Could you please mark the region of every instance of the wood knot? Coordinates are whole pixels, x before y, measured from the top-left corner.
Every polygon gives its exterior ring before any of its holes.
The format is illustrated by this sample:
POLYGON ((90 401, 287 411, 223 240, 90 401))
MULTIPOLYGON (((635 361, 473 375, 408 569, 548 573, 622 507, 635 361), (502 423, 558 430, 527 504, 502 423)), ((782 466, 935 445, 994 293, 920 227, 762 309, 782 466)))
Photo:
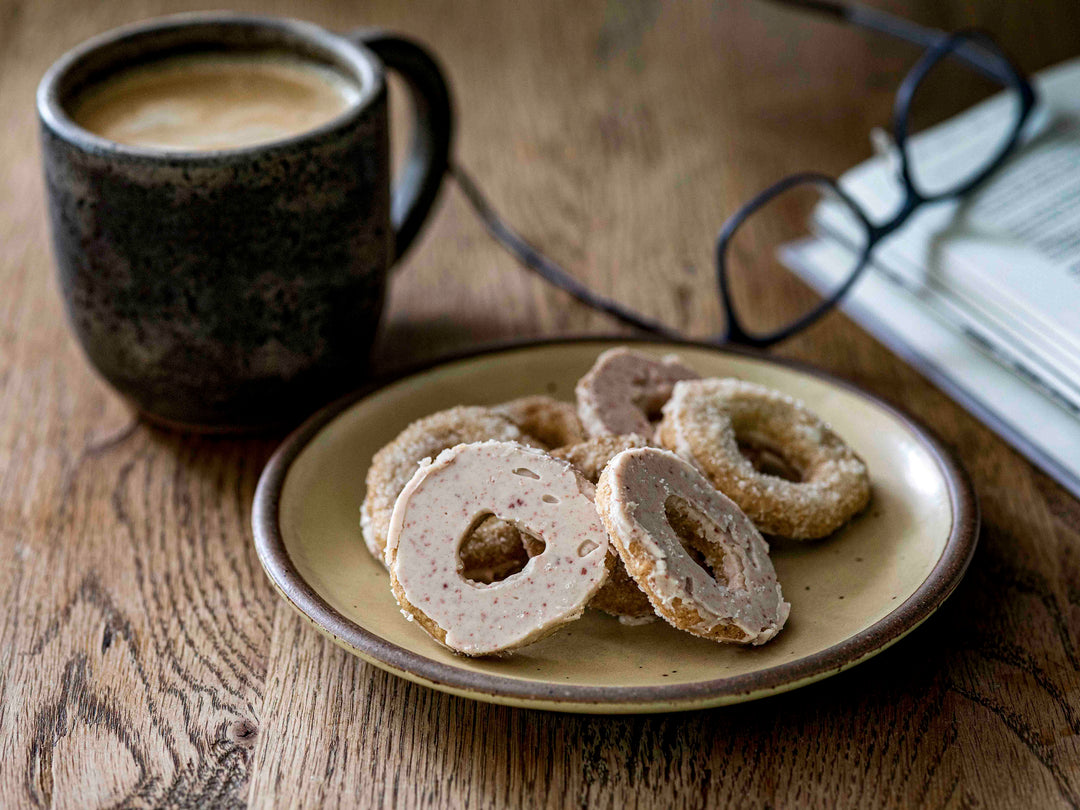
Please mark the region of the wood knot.
POLYGON ((241 719, 230 724, 227 731, 227 739, 235 744, 253 748, 258 731, 257 726, 249 720, 245 719, 241 719))

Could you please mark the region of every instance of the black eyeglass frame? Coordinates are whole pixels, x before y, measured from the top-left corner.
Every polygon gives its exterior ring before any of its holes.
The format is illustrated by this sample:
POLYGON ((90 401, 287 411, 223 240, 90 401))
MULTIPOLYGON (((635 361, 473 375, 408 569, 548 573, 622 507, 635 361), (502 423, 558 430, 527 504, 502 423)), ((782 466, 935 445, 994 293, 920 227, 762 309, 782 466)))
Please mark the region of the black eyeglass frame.
MULTIPOLYGON (((846 24, 899 39, 927 49, 899 86, 891 126, 902 157, 900 179, 906 191, 904 204, 886 223, 875 225, 855 202, 841 190, 834 179, 811 171, 792 175, 759 194, 727 220, 716 241, 718 287, 725 316, 725 330, 700 341, 713 345, 736 344, 764 349, 808 327, 837 304, 863 272, 877 243, 900 227, 923 204, 968 193, 990 176, 1012 152, 1036 102, 1036 91, 990 35, 974 29, 949 34, 861 4, 828 0, 769 0, 778 5, 827 16, 846 24), (866 229, 867 243, 859 255, 859 263, 832 295, 804 316, 780 330, 757 336, 744 327, 734 309, 727 277, 726 259, 727 245, 737 228, 758 208, 794 185, 807 182, 823 184, 844 201, 866 229), (921 194, 912 175, 907 147, 908 113, 916 89, 933 67, 944 57, 955 57, 976 71, 1018 92, 1022 104, 1010 138, 991 162, 955 188, 939 194, 921 194)), ((453 160, 447 169, 488 233, 525 268, 582 303, 639 330, 665 338, 685 339, 680 331, 594 291, 525 239, 496 211, 464 166, 453 160)))
POLYGON ((846 294, 868 265, 874 250, 883 239, 898 230, 921 205, 967 195, 995 172, 1014 150, 1036 101, 1035 89, 989 34, 970 28, 943 36, 927 50, 901 83, 893 108, 892 125, 893 138, 900 155, 899 179, 905 192, 904 202, 885 223, 874 224, 859 204, 841 189, 835 179, 816 172, 803 172, 788 176, 755 196, 724 223, 716 242, 717 281, 725 318, 725 329, 719 337, 721 341, 759 348, 766 348, 786 339, 808 327, 833 308, 846 294), (754 333, 746 328, 738 317, 731 292, 727 262, 728 247, 737 230, 758 210, 779 195, 801 184, 813 184, 827 188, 846 204, 865 228, 866 239, 856 263, 846 279, 815 307, 786 326, 764 333, 754 333), (1010 135, 999 148, 997 154, 978 171, 953 188, 929 195, 919 189, 912 172, 908 145, 909 113, 915 93, 926 76, 945 58, 952 58, 995 81, 1001 82, 1004 89, 1019 93, 1020 107, 1010 135))

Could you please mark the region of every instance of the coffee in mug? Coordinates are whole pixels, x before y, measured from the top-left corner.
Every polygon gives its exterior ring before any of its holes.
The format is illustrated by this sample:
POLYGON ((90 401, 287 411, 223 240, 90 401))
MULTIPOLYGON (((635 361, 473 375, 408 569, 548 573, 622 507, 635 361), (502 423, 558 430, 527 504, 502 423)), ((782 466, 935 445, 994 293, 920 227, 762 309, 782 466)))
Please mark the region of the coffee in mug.
POLYGON ((285 54, 271 52, 250 54, 221 52, 172 57, 125 70, 85 89, 71 104, 72 118, 83 128, 120 144, 183 150, 215 150, 255 145, 298 135, 331 121, 357 101, 361 92, 354 81, 331 67, 285 54))
POLYGON ((201 430, 249 429, 295 422, 336 395, 360 386, 382 311, 388 273, 414 239, 429 211, 448 164, 453 112, 444 78, 434 59, 415 42, 382 31, 359 31, 344 37, 296 20, 221 13, 196 13, 154 20, 106 33, 67 52, 45 75, 37 92, 45 181, 61 291, 73 332, 93 366, 144 415, 156 421, 201 430), (397 178, 391 178, 386 70, 395 70, 406 82, 416 114, 408 154, 397 178))

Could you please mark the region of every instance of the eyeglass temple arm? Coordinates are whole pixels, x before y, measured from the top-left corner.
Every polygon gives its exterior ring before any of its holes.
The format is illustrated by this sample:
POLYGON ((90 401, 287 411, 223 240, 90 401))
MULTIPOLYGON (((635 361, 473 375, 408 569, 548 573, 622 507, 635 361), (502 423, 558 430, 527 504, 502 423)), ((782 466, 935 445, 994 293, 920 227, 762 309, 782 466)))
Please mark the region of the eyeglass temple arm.
MULTIPOLYGON (((853 25, 887 35, 926 48, 937 46, 948 34, 938 29, 925 26, 892 14, 859 4, 836 2, 829 0, 767 0, 773 3, 825 15, 853 25)), ((1008 83, 1010 78, 1007 72, 1003 71, 999 61, 972 42, 963 42, 956 47, 954 53, 982 73, 998 81, 1008 83)))

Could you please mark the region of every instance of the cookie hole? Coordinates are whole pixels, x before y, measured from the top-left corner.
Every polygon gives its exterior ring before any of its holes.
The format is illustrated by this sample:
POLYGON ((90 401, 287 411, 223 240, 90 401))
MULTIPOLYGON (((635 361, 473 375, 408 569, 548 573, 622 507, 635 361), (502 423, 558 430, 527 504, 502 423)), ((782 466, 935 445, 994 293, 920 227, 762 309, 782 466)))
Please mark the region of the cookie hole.
MULTIPOLYGON (((710 532, 705 518, 684 499, 677 496, 670 496, 665 503, 665 517, 687 554, 705 573, 719 584, 727 586, 729 582, 728 573, 725 566, 726 556, 722 547, 708 539, 710 532)), ((708 521, 714 534, 720 530, 712 522, 708 521)))
POLYGON ((800 470, 787 459, 779 448, 759 435, 753 434, 736 434, 736 441, 740 454, 747 458, 756 470, 760 473, 796 483, 800 483, 804 480, 800 470))
POLYGON ((523 477, 535 480, 540 480, 540 475, 527 468, 520 467, 513 470, 513 474, 523 477))
POLYGON ((522 572, 531 558, 543 552, 546 544, 542 540, 522 530, 515 525, 489 513, 478 516, 465 534, 457 552, 457 565, 462 577, 471 584, 479 586, 489 585, 506 579, 522 572))
POLYGON ((599 548, 598 544, 590 540, 586 540, 579 545, 577 552, 580 557, 584 557, 599 548))
POLYGON ((544 494, 542 497, 542 501, 549 504, 557 504, 561 502, 559 498, 550 494, 544 494))
POLYGON ((645 416, 654 429, 663 418, 662 409, 663 405, 670 399, 670 390, 664 390, 661 394, 648 397, 640 397, 635 400, 635 404, 645 416))
POLYGON ((633 403, 645 416, 654 428, 662 419, 662 408, 670 398, 673 390, 673 383, 663 383, 651 376, 643 376, 634 379, 633 384, 637 390, 632 398, 633 403))

